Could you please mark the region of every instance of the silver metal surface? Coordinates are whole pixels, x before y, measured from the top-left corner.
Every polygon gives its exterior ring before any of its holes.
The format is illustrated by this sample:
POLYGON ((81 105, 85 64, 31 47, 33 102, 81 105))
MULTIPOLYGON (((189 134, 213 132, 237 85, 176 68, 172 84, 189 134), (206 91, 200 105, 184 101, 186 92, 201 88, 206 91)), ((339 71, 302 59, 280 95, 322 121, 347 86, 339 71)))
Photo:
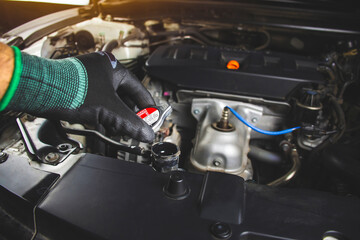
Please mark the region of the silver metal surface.
POLYGON ((323 107, 322 103, 321 102, 319 106, 308 106, 301 103, 297 100, 296 101, 296 105, 298 105, 300 107, 310 110, 318 111, 322 109, 323 107))
MULTIPOLYGON (((231 101, 247 103, 258 106, 261 106, 262 110, 262 115, 260 119, 255 117, 247 120, 254 124, 259 128, 264 129, 270 131, 277 131, 283 129, 285 117, 290 113, 291 106, 287 103, 283 102, 267 100, 260 98, 245 96, 221 93, 212 92, 208 91, 194 90, 196 91, 188 90, 179 90, 176 95, 179 102, 187 102, 193 99, 205 98, 208 99, 224 99, 231 101)), ((271 139, 275 137, 268 135, 262 134, 251 130, 251 139, 271 139)), ((200 109, 196 109, 192 108, 192 114, 201 115, 200 109)))
POLYGON ((180 147, 181 145, 181 136, 177 129, 177 127, 175 124, 172 128, 171 135, 170 135, 166 137, 165 137, 163 141, 165 142, 169 142, 174 144, 180 147))
POLYGON ((83 153, 73 154, 67 157, 66 161, 60 162, 60 163, 56 165, 52 165, 44 163, 37 161, 32 161, 28 156, 23 140, 20 140, 8 146, 4 151, 8 154, 28 159, 28 162, 23 162, 24 164, 28 164, 34 168, 44 171, 60 174, 60 178, 64 175, 71 169, 73 165, 77 163, 82 156, 84 155, 83 153))
POLYGON ((67 133, 76 135, 89 136, 97 137, 100 140, 109 144, 110 144, 115 147, 119 150, 125 151, 131 153, 138 155, 148 155, 149 152, 144 149, 144 148, 136 146, 128 146, 114 140, 106 136, 95 130, 87 129, 78 129, 63 127, 64 131, 67 133))
POLYGON ((171 114, 172 110, 171 106, 169 104, 168 106, 164 107, 166 106, 160 106, 159 109, 161 110, 161 114, 158 120, 152 127, 153 131, 156 132, 158 131, 164 122, 167 117, 171 114))
POLYGON ((297 142, 299 146, 303 149, 310 151, 318 146, 328 138, 330 136, 326 135, 318 138, 312 139, 308 138, 305 136, 301 135, 297 138, 297 142))
POLYGON ((241 176, 245 179, 252 179, 252 169, 251 164, 247 156, 249 149, 249 142, 251 129, 246 126, 238 120, 231 114, 228 121, 236 128, 231 132, 224 132, 214 129, 211 124, 220 120, 223 108, 226 106, 230 106, 238 112, 248 121, 254 118, 261 119, 263 109, 261 107, 246 103, 231 101, 216 99, 203 99, 193 99, 191 111, 198 122, 197 132, 194 141, 194 147, 191 153, 190 159, 193 166, 200 171, 215 171, 233 174, 241 176), (195 110, 199 110, 199 114, 195 114, 195 110))
MULTIPOLYGON (((285 102, 269 100, 257 97, 248 96, 226 93, 215 92, 200 90, 188 90, 182 89, 176 92, 176 96, 179 102, 187 102, 188 99, 203 98, 203 97, 210 98, 224 99, 228 100, 245 102, 246 103, 250 103, 265 106, 276 106, 278 114, 283 112, 287 113, 290 111, 291 107, 289 103, 285 102)), ((268 111, 272 111, 269 108, 268 111)))
MULTIPOLYGON (((51 144, 43 142, 40 138, 40 131, 50 131, 42 129, 44 126, 50 123, 47 119, 41 118, 36 118, 30 121, 24 120, 17 118, 16 121, 26 147, 33 160, 37 160, 46 163, 53 164, 57 164, 65 160, 69 156, 79 150, 84 149, 81 143, 75 140, 71 139, 67 137, 59 137, 61 133, 56 134, 55 132, 47 132, 48 134, 52 134, 53 141, 67 141, 63 143, 68 143, 70 147, 64 151, 60 151, 56 146, 52 146, 51 144)), ((55 124, 51 126, 55 128, 55 124)))

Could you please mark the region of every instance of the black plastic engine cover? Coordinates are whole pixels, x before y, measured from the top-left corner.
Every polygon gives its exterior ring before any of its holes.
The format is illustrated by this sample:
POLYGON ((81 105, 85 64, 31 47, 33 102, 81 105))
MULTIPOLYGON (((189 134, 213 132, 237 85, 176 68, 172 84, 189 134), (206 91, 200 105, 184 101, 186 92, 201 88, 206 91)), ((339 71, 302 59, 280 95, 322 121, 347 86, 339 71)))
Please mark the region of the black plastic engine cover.
POLYGON ((325 81, 324 75, 317 71, 318 62, 304 57, 278 53, 270 53, 250 51, 243 51, 235 49, 215 47, 206 47, 190 45, 176 45, 174 46, 161 46, 155 50, 146 63, 147 68, 150 75, 184 88, 230 93, 282 100, 286 99, 292 91, 301 86, 315 84, 323 84, 325 81), (227 69, 227 63, 231 60, 235 60, 239 62, 240 66, 238 70, 231 70, 227 69))
POLYGON ((163 239, 180 240, 189 239, 204 240, 219 239, 242 240, 274 240, 297 239, 315 240, 322 239, 328 231, 336 231, 350 239, 357 239, 360 234, 360 200, 356 198, 337 197, 330 194, 299 189, 282 189, 244 182, 239 176, 210 172, 204 175, 185 172, 181 172, 190 190, 190 194, 185 199, 175 200, 167 197, 162 189, 168 181, 169 175, 156 172, 149 166, 90 154, 86 154, 56 185, 40 205, 35 214, 38 232, 51 239, 134 239, 163 239), (216 222, 223 223, 220 230, 231 230, 230 238, 215 238, 213 228, 216 222))

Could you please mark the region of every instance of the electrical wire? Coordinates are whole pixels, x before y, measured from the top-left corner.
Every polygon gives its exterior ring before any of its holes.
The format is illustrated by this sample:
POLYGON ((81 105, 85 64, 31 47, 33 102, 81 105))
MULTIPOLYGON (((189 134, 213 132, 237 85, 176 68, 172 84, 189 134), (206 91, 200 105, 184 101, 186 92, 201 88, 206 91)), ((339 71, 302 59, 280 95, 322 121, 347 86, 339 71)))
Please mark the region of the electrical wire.
POLYGON ((226 106, 240 121, 253 130, 262 134, 269 135, 281 135, 289 133, 295 130, 300 128, 300 126, 284 130, 280 131, 271 131, 263 130, 254 126, 249 123, 233 109, 228 106, 226 106))

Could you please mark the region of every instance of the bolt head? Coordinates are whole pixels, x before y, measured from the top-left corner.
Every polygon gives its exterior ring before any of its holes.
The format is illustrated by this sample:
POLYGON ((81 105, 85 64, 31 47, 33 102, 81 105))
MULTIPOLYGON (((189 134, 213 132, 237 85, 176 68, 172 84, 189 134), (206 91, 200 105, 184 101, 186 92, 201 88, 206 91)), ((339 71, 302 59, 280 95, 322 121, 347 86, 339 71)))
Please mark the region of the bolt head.
POLYGON ((251 119, 252 124, 253 123, 255 123, 259 120, 255 117, 251 119))
POLYGON ((213 163, 213 165, 217 167, 221 165, 221 163, 220 162, 215 160, 213 163))
POLYGON ((63 144, 59 144, 57 147, 60 152, 66 152, 70 150, 73 146, 71 144, 67 143, 61 143, 63 144))
POLYGON ((196 109, 192 112, 196 115, 198 115, 200 112, 200 110, 196 109))
POLYGON ((290 145, 286 143, 282 145, 283 152, 284 151, 286 152, 289 151, 290 147, 290 145))
POLYGON ((212 164, 216 167, 220 167, 222 165, 223 161, 223 159, 221 157, 217 157, 213 160, 212 164))
POLYGON ((8 154, 4 152, 0 152, 0 163, 1 163, 5 162, 8 158, 8 154))
POLYGON ((47 156, 46 154, 45 160, 50 163, 53 163, 59 160, 60 156, 58 153, 50 152, 47 156))

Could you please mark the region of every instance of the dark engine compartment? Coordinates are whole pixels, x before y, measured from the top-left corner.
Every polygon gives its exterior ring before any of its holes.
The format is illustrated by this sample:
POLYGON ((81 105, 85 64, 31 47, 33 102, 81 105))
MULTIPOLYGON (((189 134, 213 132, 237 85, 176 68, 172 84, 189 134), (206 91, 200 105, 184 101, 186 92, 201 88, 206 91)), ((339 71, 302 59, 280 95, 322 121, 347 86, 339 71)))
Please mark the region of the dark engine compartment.
MULTIPOLYGON (((212 239, 215 235, 219 239, 256 239, 267 240, 290 239, 323 239, 327 236, 332 236, 338 239, 357 239, 360 206, 358 199, 338 197, 325 193, 295 189, 280 189, 243 181, 244 180, 233 175, 211 172, 202 175, 185 172, 175 172, 171 174, 180 174, 191 194, 183 200, 174 200, 166 196, 164 191, 169 181, 169 174, 162 174, 154 171, 148 166, 90 154, 87 154, 81 158, 67 175, 61 179, 36 208, 35 212, 38 234, 36 239, 182 239, 212 239)), ((2 180, 1 203, 9 212, 16 213, 17 219, 30 225, 33 224, 32 213, 34 205, 56 180, 56 175, 45 175, 40 171, 25 171, 22 180, 31 188, 25 193, 18 187, 11 186, 8 180, 2 180), (3 188, 11 190, 11 194, 3 188)), ((14 162, 27 160, 10 158, 5 165, 0 166, 1 173, 20 170, 15 166, 11 166, 14 162)), ((2 226, 8 228, 4 233, 16 227, 13 222, 2 221, 2 226)), ((31 238, 31 231, 23 235, 31 238)), ((13 239, 17 238, 14 233, 13 239)))
MULTIPOLYGON (((0 114, 0 238, 17 239, 212 239, 266 240, 299 239, 345 240, 358 238, 360 218, 360 160, 359 156, 360 136, 360 56, 358 16, 348 9, 342 8, 335 14, 330 3, 323 9, 317 3, 289 3, 263 2, 170 2, 156 1, 122 2, 106 1, 94 6, 79 9, 79 16, 43 28, 24 38, 10 34, 20 34, 24 29, 15 29, 4 35, 3 40, 31 54, 53 59, 75 56, 101 50, 110 52, 143 83, 152 95, 158 107, 164 111, 171 105, 172 112, 155 132, 156 137, 153 144, 142 143, 125 136, 112 134, 100 125, 94 126, 43 119, 23 113, 7 112, 0 114), (173 146, 169 167, 156 159, 152 146, 159 143, 173 146), (227 110, 226 105, 238 112, 251 127, 243 123, 227 110), (296 130, 280 135, 266 134, 294 127, 296 130), (347 20, 336 22, 334 16, 345 16, 348 12, 347 20)), ((130 106, 135 113, 140 109, 130 106)))

